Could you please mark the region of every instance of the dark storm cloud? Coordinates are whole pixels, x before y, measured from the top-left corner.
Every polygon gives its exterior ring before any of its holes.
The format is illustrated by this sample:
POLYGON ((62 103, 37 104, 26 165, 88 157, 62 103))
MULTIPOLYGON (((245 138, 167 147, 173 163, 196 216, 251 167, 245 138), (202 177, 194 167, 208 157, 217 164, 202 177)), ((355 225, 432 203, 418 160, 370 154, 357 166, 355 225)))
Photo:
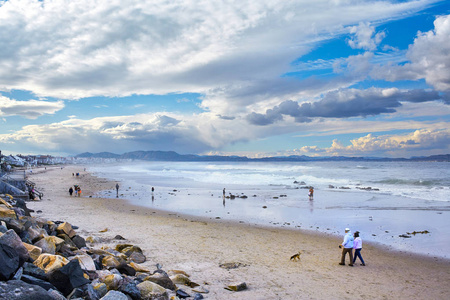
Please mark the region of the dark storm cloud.
POLYGON ((356 90, 354 89, 334 91, 327 94, 320 100, 316 102, 307 102, 300 104, 291 100, 287 100, 271 109, 266 110, 266 114, 254 113, 247 115, 247 121, 252 124, 261 126, 272 124, 277 121, 282 120, 284 115, 294 117, 296 122, 307 122, 314 118, 320 117, 325 118, 338 118, 363 117, 385 113, 394 113, 396 108, 401 106, 403 102, 424 102, 438 100, 442 98, 436 91, 417 90, 401 91, 397 89, 380 89, 373 88, 365 90, 356 90))

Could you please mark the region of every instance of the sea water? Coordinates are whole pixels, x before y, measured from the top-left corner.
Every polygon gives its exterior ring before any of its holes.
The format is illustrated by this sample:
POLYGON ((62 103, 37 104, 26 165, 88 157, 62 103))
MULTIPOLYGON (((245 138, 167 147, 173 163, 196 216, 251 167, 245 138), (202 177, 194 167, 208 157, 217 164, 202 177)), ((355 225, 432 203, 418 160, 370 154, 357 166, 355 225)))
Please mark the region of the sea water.
MULTIPOLYGON (((342 235, 345 227, 360 231, 363 240, 377 243, 390 249, 450 258, 450 163, 442 162, 298 162, 151 162, 138 161, 111 165, 107 164, 89 168, 95 175, 121 182, 120 197, 128 200, 137 205, 190 215, 259 225, 312 230, 335 235, 342 235), (313 201, 308 198, 308 186, 315 187, 313 201), (222 192, 225 187, 225 198, 222 192), (429 232, 412 234, 414 232, 429 232)), ((112 186, 110 191, 104 191, 99 196, 116 197, 115 190, 112 186)))

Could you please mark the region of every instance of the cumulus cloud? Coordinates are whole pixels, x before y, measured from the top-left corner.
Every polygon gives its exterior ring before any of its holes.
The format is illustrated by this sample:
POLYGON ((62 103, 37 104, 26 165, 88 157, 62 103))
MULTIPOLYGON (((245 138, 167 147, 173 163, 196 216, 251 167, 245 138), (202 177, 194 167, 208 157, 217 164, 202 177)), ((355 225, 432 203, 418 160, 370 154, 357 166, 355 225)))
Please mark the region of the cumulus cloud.
POLYGON ((306 122, 311 121, 311 118, 338 118, 363 117, 385 113, 392 113, 396 111, 395 108, 400 107, 403 102, 424 102, 438 100, 442 97, 436 91, 416 90, 403 91, 396 88, 385 89, 375 88, 371 88, 366 90, 348 89, 333 91, 328 93, 321 99, 315 102, 307 102, 300 104, 298 102, 290 100, 284 101, 271 109, 266 110, 265 114, 257 113, 253 112, 247 116, 248 122, 255 125, 268 125, 283 120, 283 116, 289 116, 294 117, 296 122, 306 122))
POLYGON ((450 15, 436 17, 434 24, 435 29, 423 33, 419 32, 414 42, 407 51, 406 56, 409 62, 403 65, 397 65, 389 64, 375 67, 371 74, 371 76, 377 79, 383 79, 392 81, 401 80, 412 80, 425 79, 427 83, 434 87, 437 91, 450 92, 450 15))
POLYGON ((64 101, 56 101, 56 102, 37 100, 19 101, 5 97, 0 95, 0 116, 4 117, 13 116, 21 116, 25 118, 31 119, 35 119, 43 115, 48 114, 53 114, 60 110, 64 108, 64 101))
POLYGON ((407 153, 414 153, 417 155, 426 154, 424 155, 447 153, 450 149, 450 129, 442 129, 432 130, 420 129, 404 135, 383 135, 377 136, 370 134, 351 140, 351 144, 346 146, 341 142, 335 139, 330 147, 326 148, 320 148, 316 146, 306 146, 292 151, 288 154, 307 155, 323 155, 362 156, 368 156, 372 155, 377 156, 408 156, 407 153))
POLYGON ((354 26, 350 27, 350 33, 354 36, 347 41, 350 47, 354 49, 361 49, 368 50, 372 51, 376 49, 386 35, 385 32, 381 32, 375 33, 375 28, 366 22, 361 22, 358 26, 354 26))

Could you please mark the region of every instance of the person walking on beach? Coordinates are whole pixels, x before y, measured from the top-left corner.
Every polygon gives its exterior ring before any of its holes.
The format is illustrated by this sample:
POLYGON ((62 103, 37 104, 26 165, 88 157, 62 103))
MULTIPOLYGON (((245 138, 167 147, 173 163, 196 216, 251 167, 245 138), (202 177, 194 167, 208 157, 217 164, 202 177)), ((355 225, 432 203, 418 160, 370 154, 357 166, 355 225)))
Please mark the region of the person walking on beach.
POLYGON ((77 191, 78 197, 81 197, 81 189, 78 185, 77 191))
POLYGON ((70 196, 72 196, 73 192, 73 188, 71 187, 70 186, 69 191, 70 196))
POLYGON ((116 194, 117 192, 116 197, 117 199, 119 195, 118 193, 119 189, 119 185, 117 182, 115 187, 116 189, 116 194))
POLYGON ((312 187, 310 187, 308 195, 309 195, 309 200, 313 200, 314 188, 312 187))
POLYGON ((339 247, 339 248, 343 248, 342 251, 341 261, 338 265, 345 265, 345 257, 348 252, 349 256, 349 266, 353 266, 353 254, 354 238, 352 234, 351 233, 349 228, 345 228, 345 234, 343 242, 339 247))
POLYGON ((353 265, 355 262, 357 257, 359 258, 361 262, 361 266, 365 266, 365 263, 361 255, 362 245, 362 241, 359 235, 359 231, 356 231, 354 234, 354 244, 353 249, 354 247, 355 251, 353 259, 353 265))

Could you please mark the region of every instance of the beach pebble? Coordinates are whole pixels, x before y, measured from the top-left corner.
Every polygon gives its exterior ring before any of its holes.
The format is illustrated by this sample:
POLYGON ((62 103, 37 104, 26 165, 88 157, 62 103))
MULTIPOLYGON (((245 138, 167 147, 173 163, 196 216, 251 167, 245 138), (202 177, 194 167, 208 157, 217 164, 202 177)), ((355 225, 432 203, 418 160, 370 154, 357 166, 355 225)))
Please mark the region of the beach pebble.
POLYGON ((229 285, 226 287, 224 288, 231 291, 242 291, 247 289, 247 286, 245 282, 240 282, 242 283, 237 283, 229 285))

